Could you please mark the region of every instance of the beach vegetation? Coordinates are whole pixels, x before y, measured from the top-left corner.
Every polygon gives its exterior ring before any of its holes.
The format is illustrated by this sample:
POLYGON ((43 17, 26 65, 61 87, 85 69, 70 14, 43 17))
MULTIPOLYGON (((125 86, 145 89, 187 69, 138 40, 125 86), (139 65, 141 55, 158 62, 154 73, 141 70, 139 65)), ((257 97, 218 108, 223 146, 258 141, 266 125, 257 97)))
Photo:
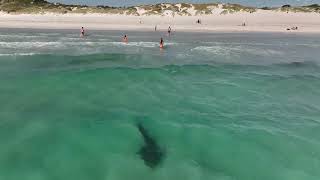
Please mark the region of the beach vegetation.
POLYGON ((304 6, 302 7, 315 8, 320 8, 320 5, 318 4, 310 4, 312 5, 304 6))
POLYGON ((300 7, 292 7, 294 8, 290 8, 289 11, 292 12, 312 12, 312 10, 308 8, 300 7))
POLYGON ((187 8, 191 8, 193 6, 191 4, 183 3, 181 3, 181 9, 187 8))
POLYGON ((151 11, 155 13, 161 13, 163 9, 161 4, 157 4, 155 5, 151 5, 151 11))
POLYGON ((284 5, 280 8, 290 8, 292 6, 288 4, 285 5, 284 5))
MULTIPOLYGON (((132 15, 139 16, 139 13, 137 12, 137 8, 133 7, 129 7, 125 9, 123 9, 123 13, 125 10, 125 14, 128 15, 132 15)), ((120 14, 122 14, 121 11, 120 14)))
POLYGON ((220 12, 220 15, 225 15, 229 13, 229 11, 228 10, 224 10, 220 12))
POLYGON ((149 11, 147 12, 146 12, 142 15, 148 15, 146 16, 155 15, 159 15, 159 13, 155 11, 149 11))
POLYGON ((150 5, 152 6, 146 5, 141 5, 143 6, 138 6, 138 7, 143 9, 147 11, 149 11, 153 10, 153 6, 157 6, 155 5, 150 5))
POLYGON ((263 7, 259 9, 266 10, 275 10, 277 8, 269 7, 263 7))
POLYGON ((306 8, 311 10, 311 11, 320 13, 320 5, 318 4, 311 4, 313 5, 303 6, 303 8, 306 8))
POLYGON ((164 7, 163 10, 167 10, 175 12, 179 12, 179 7, 178 7, 174 5, 168 5, 164 7))
MULTIPOLYGON (((215 9, 220 7, 224 10, 219 14, 225 14, 239 12, 247 12, 254 13, 258 8, 244 6, 237 4, 220 4, 216 3, 200 4, 196 4, 182 3, 176 4, 164 3, 152 5, 143 5, 135 7, 112 7, 100 5, 98 6, 74 5, 67 5, 59 3, 51 3, 44 0, 0 0, 0 11, 15 14, 31 14, 54 13, 62 14, 71 13, 76 13, 83 14, 90 13, 113 14, 140 15, 164 15, 168 14, 186 16, 209 14, 212 14, 215 9), (145 11, 143 14, 139 14, 138 10, 139 8, 145 11), (190 10, 194 10, 196 14, 191 14, 190 10)), ((258 9, 269 10, 274 10, 286 12, 315 12, 320 13, 320 6, 317 4, 313 4, 305 6, 292 6, 288 4, 277 8, 264 7, 258 9)))
POLYGON ((196 10, 196 15, 207 14, 205 15, 212 14, 212 9, 220 7, 219 6, 219 4, 215 3, 211 3, 207 4, 193 4, 194 10, 196 10))
POLYGON ((252 13, 256 11, 256 8, 252 7, 243 6, 238 4, 223 4, 222 8, 225 10, 220 13, 223 14, 232 13, 239 12, 247 12, 252 13))
POLYGON ((158 15, 162 14, 163 9, 162 4, 157 4, 153 5, 149 5, 137 6, 140 8, 146 10, 144 11, 148 11, 143 14, 144 15, 158 15))
POLYGON ((320 13, 320 6, 317 4, 313 4, 311 5, 303 6, 299 6, 283 5, 280 9, 280 11, 287 12, 305 12, 303 13, 313 12, 320 13))
POLYGON ((184 9, 180 11, 177 13, 177 14, 181 16, 193 16, 186 10, 188 9, 184 9))
POLYGON ((284 5, 279 9, 284 12, 289 12, 291 8, 291 5, 286 4, 288 5, 284 5))

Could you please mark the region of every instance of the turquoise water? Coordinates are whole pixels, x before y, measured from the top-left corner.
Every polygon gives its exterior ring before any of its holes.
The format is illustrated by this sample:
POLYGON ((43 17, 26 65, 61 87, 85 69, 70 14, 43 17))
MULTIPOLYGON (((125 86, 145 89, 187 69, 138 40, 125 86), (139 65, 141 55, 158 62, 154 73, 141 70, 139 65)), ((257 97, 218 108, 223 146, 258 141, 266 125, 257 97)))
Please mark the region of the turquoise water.
POLYGON ((212 179, 221 180, 317 180, 320 176, 320 51, 320 35, 313 35, 240 33, 242 34, 219 34, 177 33, 170 37, 164 36, 162 32, 126 32, 129 36, 129 44, 119 43, 121 33, 114 31, 93 31, 84 39, 78 38, 78 31, 2 30, 0 37, 0 180, 39 180, 50 179, 89 180, 163 179, 204 180, 212 179), (136 125, 141 124, 161 151, 161 157, 154 167, 149 166, 140 155, 141 150, 147 143, 136 125), (160 50, 157 42, 161 36, 165 37, 166 49, 160 50))

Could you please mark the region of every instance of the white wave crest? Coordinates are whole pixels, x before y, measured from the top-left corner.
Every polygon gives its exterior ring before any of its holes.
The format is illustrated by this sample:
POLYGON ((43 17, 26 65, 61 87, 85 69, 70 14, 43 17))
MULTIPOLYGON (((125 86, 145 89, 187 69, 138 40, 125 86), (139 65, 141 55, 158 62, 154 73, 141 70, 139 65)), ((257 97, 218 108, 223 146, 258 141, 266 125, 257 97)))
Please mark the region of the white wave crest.
POLYGON ((40 53, 10 53, 12 54, 8 53, 2 53, 4 54, 0 54, 0 58, 2 56, 30 56, 37 55, 40 53))
POLYGON ((211 54, 224 56, 229 55, 240 55, 246 53, 246 54, 257 55, 265 56, 272 55, 282 55, 283 53, 283 52, 271 49, 263 48, 246 47, 242 46, 199 46, 192 49, 191 50, 191 51, 195 51, 206 52, 211 54))

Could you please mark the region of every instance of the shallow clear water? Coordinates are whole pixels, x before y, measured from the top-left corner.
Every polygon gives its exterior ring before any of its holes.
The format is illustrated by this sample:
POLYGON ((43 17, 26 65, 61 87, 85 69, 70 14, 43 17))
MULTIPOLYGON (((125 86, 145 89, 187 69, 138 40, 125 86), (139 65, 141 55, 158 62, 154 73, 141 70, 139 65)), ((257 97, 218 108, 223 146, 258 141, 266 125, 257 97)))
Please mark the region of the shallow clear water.
POLYGON ((176 32, 172 37, 167 37, 161 32, 126 32, 129 36, 129 44, 119 43, 121 33, 114 31, 93 31, 84 39, 78 38, 78 31, 3 30, 0 35, 0 179, 11 180, 32 179, 107 180, 144 179, 175 179, 194 180, 199 179, 236 180, 315 180, 320 178, 320 51, 320 35, 312 35, 246 33, 236 34, 205 34, 176 32), (154 168, 148 167, 138 153, 144 142, 136 123, 141 123, 162 149, 164 154, 162 161, 154 168), (157 47, 160 36, 165 37, 166 48, 161 50, 157 47))

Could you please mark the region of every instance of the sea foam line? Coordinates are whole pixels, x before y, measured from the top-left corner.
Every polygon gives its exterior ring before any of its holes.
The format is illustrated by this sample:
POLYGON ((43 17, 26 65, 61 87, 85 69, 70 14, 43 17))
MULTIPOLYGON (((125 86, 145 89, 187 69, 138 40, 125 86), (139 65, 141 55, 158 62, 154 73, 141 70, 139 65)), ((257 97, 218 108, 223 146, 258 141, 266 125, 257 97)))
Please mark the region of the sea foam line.
POLYGON ((38 55, 41 53, 13 53, 11 54, 8 53, 4 54, 0 54, 0 56, 29 56, 38 55))

